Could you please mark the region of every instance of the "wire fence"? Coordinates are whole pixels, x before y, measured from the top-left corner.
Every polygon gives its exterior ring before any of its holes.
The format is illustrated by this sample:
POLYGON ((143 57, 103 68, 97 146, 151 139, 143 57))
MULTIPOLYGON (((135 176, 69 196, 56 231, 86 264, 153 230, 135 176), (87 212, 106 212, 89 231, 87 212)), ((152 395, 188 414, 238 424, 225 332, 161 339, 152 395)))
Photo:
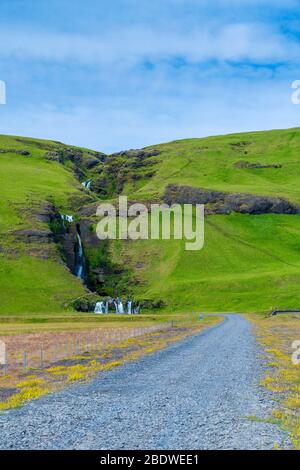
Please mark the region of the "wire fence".
POLYGON ((12 341, 5 345, 5 349, 3 353, 0 368, 2 375, 26 373, 31 370, 43 369, 77 356, 100 352, 113 346, 118 347, 119 344, 127 340, 172 328, 172 322, 144 327, 126 328, 98 329, 88 332, 66 333, 62 335, 52 333, 45 338, 32 340, 22 345, 12 341))

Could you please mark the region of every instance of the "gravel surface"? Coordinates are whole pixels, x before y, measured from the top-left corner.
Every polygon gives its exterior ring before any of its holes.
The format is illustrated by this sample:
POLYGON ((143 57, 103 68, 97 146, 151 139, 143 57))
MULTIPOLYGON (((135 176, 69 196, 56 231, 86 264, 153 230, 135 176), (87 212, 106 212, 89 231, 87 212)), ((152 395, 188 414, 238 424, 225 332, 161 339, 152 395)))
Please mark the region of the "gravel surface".
POLYGON ((278 426, 262 421, 268 417, 275 405, 272 395, 257 385, 264 373, 264 361, 251 330, 251 325, 239 315, 227 315, 225 321, 216 327, 172 345, 138 361, 101 374, 89 384, 72 386, 67 390, 44 397, 21 408, 3 413, 0 417, 0 449, 272 449, 276 442, 282 448, 290 448, 289 438, 278 426))

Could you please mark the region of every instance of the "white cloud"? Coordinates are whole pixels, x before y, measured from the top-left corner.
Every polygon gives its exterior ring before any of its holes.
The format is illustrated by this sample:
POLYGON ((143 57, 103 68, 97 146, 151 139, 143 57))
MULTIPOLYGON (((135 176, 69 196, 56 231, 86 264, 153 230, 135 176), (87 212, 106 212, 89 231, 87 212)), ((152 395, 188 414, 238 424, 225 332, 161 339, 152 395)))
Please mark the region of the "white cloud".
POLYGON ((295 127, 299 125, 300 106, 292 105, 290 83, 284 82, 277 84, 271 82, 253 85, 232 83, 218 88, 214 86, 205 88, 205 94, 191 97, 166 96, 162 98, 154 95, 146 96, 143 103, 133 99, 121 102, 117 98, 102 104, 98 103, 88 107, 80 106, 64 110, 44 105, 12 109, 8 106, 0 108, 1 133, 5 133, 60 140, 70 144, 88 147, 108 152, 129 148, 145 146, 176 139, 265 129, 295 127))
POLYGON ((199 25, 197 29, 187 31, 171 25, 165 29, 162 24, 157 28, 144 25, 135 25, 130 28, 125 27, 114 30, 105 31, 99 36, 90 36, 71 33, 58 33, 14 30, 10 29, 6 31, 2 29, 0 33, 0 56, 5 58, 45 60, 57 62, 78 62, 83 64, 134 63, 148 59, 153 61, 170 60, 179 56, 184 58, 189 62, 203 62, 211 60, 232 61, 249 60, 266 63, 274 61, 285 61, 298 59, 300 51, 299 44, 290 40, 269 26, 255 23, 240 23, 221 26, 207 26, 199 25))

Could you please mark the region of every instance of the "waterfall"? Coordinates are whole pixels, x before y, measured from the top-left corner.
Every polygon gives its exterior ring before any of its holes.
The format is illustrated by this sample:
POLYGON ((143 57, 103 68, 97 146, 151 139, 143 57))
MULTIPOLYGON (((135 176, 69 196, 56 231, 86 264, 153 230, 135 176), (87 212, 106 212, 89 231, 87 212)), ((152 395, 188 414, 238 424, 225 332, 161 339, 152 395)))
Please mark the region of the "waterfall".
POLYGON ((104 306, 104 302, 102 301, 100 301, 96 303, 94 313, 97 314, 101 314, 105 312, 103 311, 105 307, 104 306))
POLYGON ((95 306, 94 313, 97 314, 108 314, 108 302, 98 301, 95 306))
POLYGON ((140 310, 138 305, 136 309, 133 300, 129 300, 123 303, 121 298, 115 298, 108 302, 108 301, 105 302, 101 301, 97 302, 95 309, 95 313, 108 313, 109 307, 109 303, 113 304, 115 309, 115 313, 118 314, 129 314, 140 313, 140 310))
POLYGON ((63 221, 68 221, 66 222, 72 223, 73 221, 73 216, 71 215, 63 215, 62 213, 61 217, 63 221))
POLYGON ((67 228, 65 222, 72 223, 74 220, 72 215, 59 214, 61 215, 62 225, 63 228, 65 233, 67 230, 67 228))
POLYGON ((77 258, 76 269, 76 273, 77 277, 82 278, 83 268, 83 251, 81 238, 79 233, 77 232, 78 251, 77 258))
POLYGON ((91 186, 91 181, 89 178, 89 180, 82 182, 83 187, 88 190, 90 190, 91 186))
POLYGON ((121 300, 122 299, 119 299, 118 304, 118 313, 120 314, 124 314, 124 309, 123 304, 121 300))
POLYGON ((76 254, 75 269, 75 275, 83 280, 85 279, 85 262, 83 249, 82 242, 79 230, 79 227, 77 227, 77 243, 78 249, 76 254))
POLYGON ((121 299, 118 298, 112 302, 115 304, 116 314, 124 314, 124 307, 122 302, 121 299))

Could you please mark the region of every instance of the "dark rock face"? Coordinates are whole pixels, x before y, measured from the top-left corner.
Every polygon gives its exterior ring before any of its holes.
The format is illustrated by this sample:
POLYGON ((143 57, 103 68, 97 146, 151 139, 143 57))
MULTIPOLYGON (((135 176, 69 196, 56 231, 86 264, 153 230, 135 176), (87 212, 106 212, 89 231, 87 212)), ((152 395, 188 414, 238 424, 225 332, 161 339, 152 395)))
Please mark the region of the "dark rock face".
POLYGON ((0 153, 3 154, 8 153, 12 153, 25 156, 29 156, 31 155, 29 151, 25 150, 13 149, 0 149, 0 153))
POLYGON ((234 150, 238 152, 242 151, 250 145, 252 143, 249 141, 237 141, 239 142, 234 142, 229 144, 232 150, 234 150))
POLYGON ((154 148, 155 149, 132 149, 124 151, 121 151, 113 154, 110 156, 123 156, 131 158, 137 158, 142 159, 158 155, 160 152, 159 150, 154 148))
POLYGON ((100 241, 97 236, 95 232, 91 230, 91 222, 88 220, 83 219, 78 222, 79 230, 80 228, 80 233, 82 240, 84 244, 90 247, 95 248, 99 247, 100 241))
POLYGON ((148 179, 154 176, 157 167, 155 166, 159 163, 158 159, 150 158, 160 154, 160 150, 153 148, 155 149, 134 149, 115 153, 101 160, 103 163, 92 168, 92 188, 94 192, 102 197, 109 197, 121 194, 126 184, 135 185, 137 180, 148 179))
POLYGON ((79 216, 82 217, 91 217, 96 215, 97 209, 101 201, 98 202, 82 206, 78 211, 79 216))
POLYGON ((61 219, 55 207, 52 203, 48 202, 44 202, 35 214, 34 214, 36 219, 42 222, 49 224, 53 219, 61 220, 61 219))
POLYGON ((107 159, 107 155, 101 152, 96 152, 98 153, 94 156, 102 163, 105 163, 107 159))
POLYGON ((51 161, 56 161, 64 165, 68 161, 73 163, 74 167, 75 174, 84 175, 84 170, 88 170, 93 168, 97 165, 104 162, 106 158, 105 154, 98 152, 85 152, 80 149, 75 148, 62 145, 45 153, 45 158, 51 161))
MULTIPOLYGON (((252 214, 274 213, 279 214, 294 214, 300 212, 300 208, 290 203, 286 200, 278 198, 264 197, 250 195, 236 194, 231 194, 224 197, 224 207, 225 213, 236 212, 252 214)), ((222 206, 221 209, 220 207, 222 214, 222 206)))
POLYGON ((85 164, 88 169, 90 169, 94 167, 100 163, 100 162, 101 161, 96 158, 91 158, 93 157, 86 159, 85 164))
POLYGON ((286 214, 295 214, 300 212, 300 206, 293 204, 286 200, 281 198, 266 197, 248 194, 232 193, 228 193, 213 191, 198 188, 194 188, 187 186, 167 185, 163 199, 169 205, 174 203, 183 204, 203 204, 207 205, 206 210, 206 214, 229 214, 232 212, 237 212, 247 214, 263 214, 267 213, 286 214))
POLYGON ((85 178, 85 174, 79 167, 75 167, 74 170, 75 176, 76 176, 78 180, 84 180, 85 178))
POLYGON ((56 150, 47 152, 45 155, 45 158, 52 161, 57 161, 62 164, 66 162, 66 161, 70 161, 78 165, 82 162, 81 161, 83 153, 82 151, 78 149, 74 150, 72 148, 64 147, 62 145, 62 147, 56 150))
POLYGON ((75 225, 71 225, 68 230, 62 235, 61 239, 61 243, 63 251, 64 258, 67 266, 73 274, 75 272, 76 262, 76 241, 77 243, 76 229, 75 225))
POLYGON ((75 300, 72 305, 75 309, 76 310, 80 312, 85 312, 85 313, 89 312, 93 312, 95 307, 95 303, 94 301, 89 299, 90 298, 82 298, 75 300))
POLYGON ((254 169, 278 169, 282 168, 282 165, 280 164, 267 164, 257 163, 244 161, 240 161, 235 163, 235 167, 237 168, 254 169))
POLYGON ((53 239, 53 233, 49 230, 45 230, 25 229, 23 230, 15 231, 14 234, 16 238, 17 239, 26 243, 33 243, 37 242, 42 243, 49 243, 54 240, 53 239))
POLYGON ((172 204, 176 203, 181 204, 187 203, 192 204, 201 204, 216 203, 224 199, 224 193, 216 191, 210 191, 203 189, 186 186, 182 186, 171 184, 166 187, 163 199, 167 204, 172 204))

